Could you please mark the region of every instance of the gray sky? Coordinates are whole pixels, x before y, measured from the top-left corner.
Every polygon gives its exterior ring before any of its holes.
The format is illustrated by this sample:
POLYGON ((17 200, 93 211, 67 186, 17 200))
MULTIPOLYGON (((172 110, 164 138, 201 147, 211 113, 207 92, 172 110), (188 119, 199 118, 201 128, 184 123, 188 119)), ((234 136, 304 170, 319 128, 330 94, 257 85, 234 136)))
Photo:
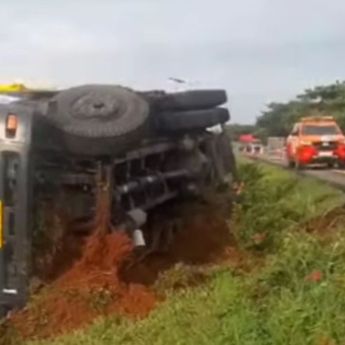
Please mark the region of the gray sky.
POLYGON ((267 102, 274 100, 286 100, 307 87, 345 78, 345 1, 341 0, 122 0, 50 0, 2 0, 0 12, 0 39, 1 45, 0 68, 0 79, 6 83, 16 79, 65 86, 83 83, 110 83, 123 84, 136 88, 175 88, 167 79, 171 76, 183 78, 190 81, 190 87, 225 87, 228 92, 233 121, 244 123, 254 121, 267 102))

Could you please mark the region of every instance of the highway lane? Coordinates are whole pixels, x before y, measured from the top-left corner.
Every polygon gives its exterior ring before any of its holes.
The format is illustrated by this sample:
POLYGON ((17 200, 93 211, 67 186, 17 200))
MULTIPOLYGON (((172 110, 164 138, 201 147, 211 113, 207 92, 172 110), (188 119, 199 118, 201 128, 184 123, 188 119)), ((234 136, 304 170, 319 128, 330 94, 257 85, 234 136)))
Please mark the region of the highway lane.
POLYGON ((301 170, 297 170, 288 168, 285 158, 278 156, 261 155, 255 157, 251 156, 251 157, 245 156, 248 158, 255 160, 266 162, 266 163, 278 166, 294 171, 299 175, 305 176, 309 176, 325 182, 337 188, 341 189, 345 191, 345 170, 333 169, 327 169, 323 167, 314 167, 306 169, 301 170))

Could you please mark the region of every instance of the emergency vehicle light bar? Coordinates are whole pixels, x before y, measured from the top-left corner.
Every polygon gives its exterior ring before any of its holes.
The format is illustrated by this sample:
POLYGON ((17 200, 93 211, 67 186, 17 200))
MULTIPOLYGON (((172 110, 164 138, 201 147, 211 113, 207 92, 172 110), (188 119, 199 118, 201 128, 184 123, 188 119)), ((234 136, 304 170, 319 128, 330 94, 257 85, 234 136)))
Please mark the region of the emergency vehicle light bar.
POLYGON ((335 121, 334 117, 332 116, 310 116, 308 117, 303 117, 301 120, 301 122, 314 122, 331 121, 335 121))

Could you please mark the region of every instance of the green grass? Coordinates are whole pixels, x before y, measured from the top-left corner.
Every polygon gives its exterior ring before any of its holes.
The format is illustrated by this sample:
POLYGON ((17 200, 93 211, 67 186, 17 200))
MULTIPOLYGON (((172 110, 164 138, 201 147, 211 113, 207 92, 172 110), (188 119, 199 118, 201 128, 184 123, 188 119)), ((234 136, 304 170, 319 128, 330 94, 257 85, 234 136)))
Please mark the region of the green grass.
POLYGON ((341 224, 336 234, 326 241, 320 237, 303 232, 305 221, 319 216, 344 203, 344 195, 332 188, 310 179, 298 179, 289 173, 273 167, 252 165, 247 163, 242 165, 240 170, 246 185, 241 204, 237 205, 233 216, 232 229, 236 234, 241 247, 264 259, 264 264, 246 274, 240 273, 227 267, 220 267, 211 274, 207 282, 198 287, 181 289, 177 292, 170 292, 166 301, 159 306, 148 318, 140 321, 132 321, 116 318, 99 320, 92 326, 87 329, 49 341, 32 341, 29 345, 112 345, 116 344, 127 345, 155 344, 174 345, 228 344, 233 345, 277 345, 281 344, 306 345, 345 344, 345 238, 341 224), (322 273, 321 281, 309 281, 306 277, 315 270, 322 273), (257 234, 265 234, 264 240, 258 244, 252 238, 257 234))
POLYGON ((344 194, 340 191, 334 189, 311 178, 299 178, 287 171, 282 170, 278 168, 266 165, 262 165, 258 166, 253 164, 243 164, 240 169, 240 173, 244 180, 246 187, 241 205, 238 206, 240 227, 237 232, 241 240, 250 246, 250 240, 253 235, 263 233, 267 235, 267 240, 264 247, 268 250, 267 242, 273 242, 279 238, 279 234, 297 226, 302 222, 323 214, 329 211, 345 201, 344 194))

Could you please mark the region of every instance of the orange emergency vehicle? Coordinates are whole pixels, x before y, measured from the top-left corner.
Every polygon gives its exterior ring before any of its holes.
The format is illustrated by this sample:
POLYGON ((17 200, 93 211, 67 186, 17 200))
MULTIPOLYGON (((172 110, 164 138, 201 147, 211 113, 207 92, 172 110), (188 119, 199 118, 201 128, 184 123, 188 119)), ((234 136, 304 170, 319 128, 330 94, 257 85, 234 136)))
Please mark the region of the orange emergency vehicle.
POLYGON ((340 128, 333 117, 329 116, 311 116, 303 118, 297 123, 295 123, 291 132, 287 139, 286 147, 287 159, 290 167, 302 168, 308 165, 318 163, 326 164, 327 166, 332 167, 336 165, 343 167, 345 164, 345 137, 340 128))

